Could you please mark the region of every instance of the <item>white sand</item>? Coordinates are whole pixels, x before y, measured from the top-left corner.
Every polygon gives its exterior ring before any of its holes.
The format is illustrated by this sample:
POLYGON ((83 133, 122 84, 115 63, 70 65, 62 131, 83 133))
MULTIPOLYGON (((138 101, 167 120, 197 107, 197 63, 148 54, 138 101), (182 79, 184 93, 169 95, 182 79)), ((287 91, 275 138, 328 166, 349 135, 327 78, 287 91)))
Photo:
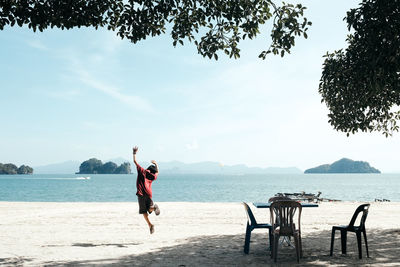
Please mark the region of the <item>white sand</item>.
MULTIPOLYGON (((266 229, 257 229, 253 231, 249 255, 244 255, 243 250, 246 216, 243 206, 239 203, 210 203, 164 202, 158 203, 161 210, 161 216, 150 215, 150 219, 155 225, 155 233, 151 235, 142 215, 139 216, 137 203, 50 203, 0 202, 0 265, 20 266, 83 265, 152 266, 256 266, 273 264, 268 251, 266 229)), ((365 248, 363 244, 363 259, 359 260, 354 232, 348 234, 348 255, 341 255, 339 233, 336 234, 334 257, 329 256, 331 226, 347 224, 359 203, 341 202, 339 203, 323 203, 317 208, 304 208, 301 221, 304 257, 300 261, 300 265, 327 265, 348 266, 371 265, 400 266, 400 203, 372 203, 366 223, 370 254, 370 258, 366 257, 365 248)), ((280 248, 278 254, 278 263, 283 266, 296 264, 295 249, 286 246, 280 248)), ((257 209, 251 205, 258 222, 269 222, 269 209, 257 209)))

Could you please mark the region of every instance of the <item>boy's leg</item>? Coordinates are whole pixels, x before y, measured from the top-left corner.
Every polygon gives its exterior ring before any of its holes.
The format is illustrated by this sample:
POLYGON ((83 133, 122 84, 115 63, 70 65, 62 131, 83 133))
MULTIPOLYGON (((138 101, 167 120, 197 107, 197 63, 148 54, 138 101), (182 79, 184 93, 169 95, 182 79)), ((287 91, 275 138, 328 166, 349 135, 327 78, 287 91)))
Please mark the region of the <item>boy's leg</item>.
POLYGON ((152 225, 148 217, 148 212, 150 203, 149 202, 148 198, 147 198, 143 196, 138 196, 139 209, 139 213, 142 214, 143 214, 144 218, 146 221, 150 229, 150 231, 151 235, 154 231, 154 225, 152 225))
POLYGON ((148 215, 149 214, 145 213, 143 215, 150 229, 150 233, 153 234, 154 232, 154 225, 152 224, 151 223, 148 217, 148 215))
POLYGON ((153 226, 152 225, 148 217, 148 215, 149 214, 145 213, 143 215, 149 227, 153 226))
POLYGON ((152 224, 151 223, 147 215, 153 211, 153 202, 151 198, 147 197, 146 198, 146 206, 147 212, 143 214, 145 219, 148 224, 150 229, 150 233, 153 234, 154 232, 154 225, 152 224))
POLYGON ((158 216, 160 214, 160 210, 157 204, 153 204, 155 203, 151 200, 153 199, 150 199, 150 206, 148 210, 150 214, 151 213, 154 211, 156 212, 154 213, 158 216))

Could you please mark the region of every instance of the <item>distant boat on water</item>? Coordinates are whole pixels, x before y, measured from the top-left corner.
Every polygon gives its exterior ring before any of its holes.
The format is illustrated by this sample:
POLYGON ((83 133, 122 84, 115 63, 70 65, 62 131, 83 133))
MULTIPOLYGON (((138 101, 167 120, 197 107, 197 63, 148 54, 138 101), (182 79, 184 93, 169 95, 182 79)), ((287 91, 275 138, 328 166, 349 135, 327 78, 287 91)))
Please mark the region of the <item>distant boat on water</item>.
POLYGON ((76 177, 77 180, 88 180, 91 178, 89 177, 76 177))

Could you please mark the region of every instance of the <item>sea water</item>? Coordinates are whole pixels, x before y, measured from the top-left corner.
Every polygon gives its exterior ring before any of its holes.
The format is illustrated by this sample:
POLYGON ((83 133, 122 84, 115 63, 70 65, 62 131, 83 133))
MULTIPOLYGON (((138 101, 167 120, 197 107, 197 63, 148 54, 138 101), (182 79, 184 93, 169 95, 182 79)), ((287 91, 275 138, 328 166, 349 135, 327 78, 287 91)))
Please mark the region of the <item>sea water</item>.
MULTIPOLYGON (((227 175, 193 174, 183 175, 161 174, 153 184, 153 197, 154 201, 213 202, 261 202, 278 193, 292 193, 297 192, 316 193, 320 191, 323 198, 351 201, 372 201, 376 199, 387 199, 391 201, 400 201, 400 174, 284 174, 244 175, 227 175)), ((136 174, 122 175, 84 175, 91 178, 86 180, 80 175, 66 174, 48 175, 36 174, 32 175, 0 175, 0 201, 21 201, 72 202, 126 202, 137 201, 136 194, 136 174)))

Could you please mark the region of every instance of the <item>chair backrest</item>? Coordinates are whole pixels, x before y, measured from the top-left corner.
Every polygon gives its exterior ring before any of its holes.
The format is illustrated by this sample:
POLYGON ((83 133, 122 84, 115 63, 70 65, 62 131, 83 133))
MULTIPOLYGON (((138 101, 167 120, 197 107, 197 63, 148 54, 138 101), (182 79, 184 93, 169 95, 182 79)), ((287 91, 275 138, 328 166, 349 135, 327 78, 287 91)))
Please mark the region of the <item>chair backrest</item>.
POLYGON ((368 213, 368 209, 369 211, 370 204, 363 204, 359 206, 354 213, 349 224, 349 227, 354 227, 354 225, 359 214, 362 212, 362 216, 360 222, 360 226, 358 227, 362 228, 365 227, 365 223, 368 213))
POLYGON ((301 204, 293 200, 284 200, 280 201, 273 202, 270 206, 270 216, 274 231, 279 226, 279 235, 293 235, 294 231, 296 230, 294 220, 296 212, 298 210, 298 221, 297 230, 301 231, 300 230, 300 223, 301 213, 302 209, 301 204))
POLYGON ((284 196, 276 196, 269 198, 268 202, 282 201, 287 200, 292 200, 288 197, 284 196))
POLYGON ((243 202, 243 203, 246 213, 248 220, 250 223, 250 225, 256 225, 257 223, 255 218, 250 208, 247 203, 243 202))

